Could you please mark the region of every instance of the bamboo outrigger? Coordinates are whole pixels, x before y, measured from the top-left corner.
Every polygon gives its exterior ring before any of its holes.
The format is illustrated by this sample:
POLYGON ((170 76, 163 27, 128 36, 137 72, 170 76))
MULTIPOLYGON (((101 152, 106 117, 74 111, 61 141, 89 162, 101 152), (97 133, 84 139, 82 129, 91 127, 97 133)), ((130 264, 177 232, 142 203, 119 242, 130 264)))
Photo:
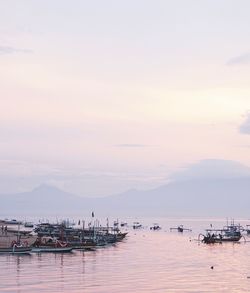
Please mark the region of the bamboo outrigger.
POLYGON ((202 234, 200 234, 198 239, 202 241, 204 243, 209 244, 227 242, 237 242, 243 237, 241 231, 243 231, 244 230, 240 224, 236 225, 235 226, 234 221, 231 221, 233 222, 229 225, 224 226, 222 229, 206 229, 206 235, 202 234), (202 239, 200 238, 203 237, 202 239))
POLYGON ((176 230, 181 233, 183 233, 185 231, 191 232, 192 230, 188 228, 184 228, 183 225, 179 225, 178 227, 174 228, 170 228, 170 231, 175 230, 176 230))

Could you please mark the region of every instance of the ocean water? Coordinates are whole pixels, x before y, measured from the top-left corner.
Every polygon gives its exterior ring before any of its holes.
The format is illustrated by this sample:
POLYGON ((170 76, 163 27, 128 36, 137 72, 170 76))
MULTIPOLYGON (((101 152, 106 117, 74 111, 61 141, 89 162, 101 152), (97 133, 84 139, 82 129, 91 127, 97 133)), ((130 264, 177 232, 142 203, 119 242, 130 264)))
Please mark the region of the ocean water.
MULTIPOLYGON (((15 292, 33 292, 101 293, 164 292, 182 292, 250 292, 250 241, 246 235, 246 240, 239 243, 227 243, 211 245, 200 244, 197 240, 198 234, 202 232, 212 224, 214 228, 220 228, 226 223, 221 220, 157 219, 163 229, 159 231, 152 231, 147 227, 141 230, 133 230, 128 227, 128 237, 122 242, 92 251, 76 251, 65 254, 51 254, 11 255, 0 255, 0 293, 15 292), (175 227, 180 224, 193 229, 192 232, 179 233, 169 231, 169 227, 175 227)), ((139 221, 146 225, 150 224, 151 220, 139 221)), ((241 220, 241 224, 245 225, 250 222, 241 220)))

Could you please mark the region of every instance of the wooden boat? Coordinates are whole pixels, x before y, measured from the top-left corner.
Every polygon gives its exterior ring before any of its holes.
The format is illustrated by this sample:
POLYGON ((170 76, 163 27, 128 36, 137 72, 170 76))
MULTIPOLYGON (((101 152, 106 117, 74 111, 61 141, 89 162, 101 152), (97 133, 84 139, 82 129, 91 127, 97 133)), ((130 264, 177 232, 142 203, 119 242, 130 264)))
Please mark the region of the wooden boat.
POLYGON ((121 222, 120 226, 123 227, 127 227, 128 223, 127 225, 127 222, 121 222))
POLYGON ((9 219, 3 219, 5 220, 0 220, 0 225, 21 225, 22 223, 22 221, 19 221, 15 219, 7 220, 9 219))
POLYGON ((35 240, 35 237, 31 235, 30 236, 13 233, 7 232, 9 231, 4 231, 0 236, 0 254, 4 254, 8 253, 13 254, 20 254, 29 253, 31 250, 31 244, 33 244, 35 240))
POLYGON ((59 247, 45 246, 41 246, 39 247, 33 247, 31 251, 31 252, 42 253, 46 252, 49 253, 62 253, 71 252, 73 249, 73 247, 59 247))
POLYGON ((25 222, 24 225, 25 228, 33 228, 34 226, 35 225, 31 222, 25 222))
POLYGON ((72 248, 73 250, 86 251, 95 251, 97 247, 96 245, 94 246, 89 246, 85 245, 81 246, 80 245, 76 246, 73 246, 72 248))
POLYGON ((21 245, 20 246, 15 244, 15 245, 12 246, 14 247, 1 247, 0 250, 0 254, 26 254, 31 252, 31 248, 29 247, 25 247, 21 245))
POLYGON ((199 241, 201 236, 202 238, 201 242, 208 244, 218 243, 227 242, 238 242, 242 237, 241 231, 244 230, 240 225, 235 225, 233 221, 230 225, 227 225, 225 226, 221 229, 206 229, 206 233, 205 235, 201 234, 199 236, 199 241))
POLYGON ((243 230, 247 232, 247 235, 250 235, 250 225, 249 224, 245 226, 247 227, 247 228, 243 230))
POLYGON ((35 241, 34 245, 32 249, 32 252, 36 252, 40 253, 45 252, 53 252, 55 253, 60 252, 58 253, 71 252, 73 249, 73 247, 68 245, 68 243, 66 242, 61 241, 55 238, 49 237, 38 237, 36 243, 35 241))
POLYGON ((98 244, 94 241, 90 239, 86 239, 88 240, 69 241, 68 244, 68 245, 74 249, 79 250, 95 250, 95 249, 97 245, 98 244))
POLYGON ((19 233, 15 233, 8 231, 2 231, 2 233, 0 233, 0 248, 11 248, 15 245, 13 244, 21 245, 24 247, 29 247, 33 245, 33 244, 36 240, 37 236, 35 235, 25 234, 19 233))
POLYGON ((129 232, 123 232, 125 233, 119 232, 116 234, 116 237, 117 241, 120 241, 124 239, 128 233, 129 232))
POLYGON ((222 233, 225 231, 221 230, 214 230, 210 232, 214 232, 212 234, 209 232, 205 235, 201 234, 199 235, 203 236, 202 242, 208 244, 218 243, 227 242, 238 242, 242 237, 242 235, 241 234, 227 235, 222 233), (215 233, 218 232, 219 232, 219 234, 215 233))
POLYGON ((158 223, 154 223, 153 226, 150 227, 150 230, 161 230, 161 228, 158 223))
POLYGON ((142 225, 138 222, 134 222, 133 225, 133 229, 141 229, 142 227, 142 225))
POLYGON ((178 227, 174 228, 170 228, 170 231, 175 230, 176 230, 181 233, 183 233, 185 231, 191 232, 192 230, 188 228, 184 228, 183 225, 179 225, 178 227))

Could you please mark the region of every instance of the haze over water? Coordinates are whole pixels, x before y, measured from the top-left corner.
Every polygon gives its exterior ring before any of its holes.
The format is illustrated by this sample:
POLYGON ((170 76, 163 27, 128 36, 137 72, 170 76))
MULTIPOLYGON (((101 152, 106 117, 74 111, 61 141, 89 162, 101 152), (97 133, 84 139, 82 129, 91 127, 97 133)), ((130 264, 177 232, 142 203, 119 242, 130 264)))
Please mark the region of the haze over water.
MULTIPOLYGON (((78 251, 67 254, 37 254, 18 256, 0 255, 0 293, 15 292, 44 292, 48 293, 67 292, 78 293, 82 292, 95 293, 154 292, 158 293, 167 292, 250 292, 250 266, 249 262, 250 252, 250 243, 227 243, 212 245, 199 244, 196 240, 199 232, 203 232, 212 222, 214 227, 220 228, 225 224, 225 220, 185 220, 161 219, 162 231, 151 231, 147 228, 140 230, 129 229, 129 236, 124 241, 108 247, 86 252, 78 251), (182 223, 186 227, 193 228, 193 232, 180 233, 168 231, 170 227, 174 227, 182 223)), ((144 220, 142 224, 150 224, 150 220, 144 220)), ((247 225, 248 221, 241 221, 242 225, 247 225)))

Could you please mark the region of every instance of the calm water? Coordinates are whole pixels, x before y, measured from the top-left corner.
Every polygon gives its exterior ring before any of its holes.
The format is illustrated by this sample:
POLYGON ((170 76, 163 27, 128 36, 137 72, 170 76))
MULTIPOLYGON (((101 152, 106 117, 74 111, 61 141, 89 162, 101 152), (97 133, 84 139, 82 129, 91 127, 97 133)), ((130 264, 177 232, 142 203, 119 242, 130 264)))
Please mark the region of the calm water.
MULTIPOLYGON (((199 244, 194 240, 203 229, 209 227, 210 223, 219 228, 225 223, 221 221, 181 220, 166 220, 160 219, 159 223, 164 228, 160 231, 152 231, 145 229, 138 231, 129 230, 129 237, 124 241, 115 245, 89 252, 78 251, 68 254, 35 254, 19 256, 0 255, 0 292, 51 292, 97 293, 126 292, 208 292, 250 292, 250 242, 234 244, 230 243, 211 245, 199 244), (180 224, 195 229, 192 233, 187 232, 182 234, 175 232, 169 232, 169 228, 180 224), (211 266, 215 266, 212 271, 211 266)), ((244 226, 247 222, 240 221, 244 226)))

